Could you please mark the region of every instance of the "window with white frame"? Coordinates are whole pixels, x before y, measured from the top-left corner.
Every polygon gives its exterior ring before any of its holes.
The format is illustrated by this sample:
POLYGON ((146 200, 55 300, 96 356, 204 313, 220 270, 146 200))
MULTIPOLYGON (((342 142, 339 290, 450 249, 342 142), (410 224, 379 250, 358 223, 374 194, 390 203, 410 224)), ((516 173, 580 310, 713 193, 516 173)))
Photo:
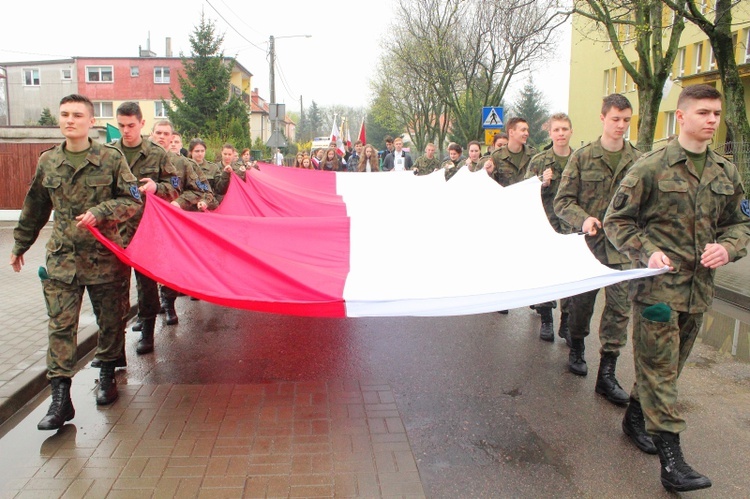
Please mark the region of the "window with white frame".
POLYGON ((166 84, 170 83, 170 67, 154 67, 154 83, 166 84))
POLYGON ((605 70, 604 72, 603 85, 603 93, 605 96, 608 95, 609 91, 609 70, 605 70))
POLYGON ((701 14, 706 14, 706 13, 708 9, 708 1, 706 0, 701 0, 700 9, 701 14))
POLYGON ((710 46, 709 65, 709 70, 714 70, 717 68, 717 64, 714 51, 712 46, 710 46))
POLYGON ((749 64, 750 60, 750 28, 746 30, 745 52, 744 62, 749 64))
POLYGON ((157 118, 167 118, 167 106, 164 106, 164 102, 160 100, 154 102, 155 108, 154 116, 157 118))
POLYGON ((31 68, 29 69, 23 69, 24 86, 40 86, 40 72, 38 68, 31 68))
POLYGON ((703 64, 702 66, 703 54, 703 42, 694 44, 695 62, 695 73, 700 73, 702 70, 703 64))
POLYGON ((72 71, 69 67, 65 69, 61 69, 61 80, 68 80, 66 81, 72 80, 72 71))
POLYGON ((686 49, 687 48, 683 47, 679 49, 678 56, 678 65, 677 72, 679 78, 685 75, 686 55, 686 49))
POLYGON ((622 93, 627 92, 628 84, 628 73, 623 66, 622 73, 622 93))
POLYGON ((93 102, 94 110, 94 118, 113 118, 113 102, 109 101, 99 101, 97 102, 93 102))
POLYGON ((139 75, 139 67, 137 66, 131 66, 130 69, 130 76, 133 77, 138 77, 139 75))
POLYGON ((667 138, 676 134, 676 121, 675 112, 665 112, 665 133, 664 137, 667 138))
POLYGON ((113 83, 113 66, 86 66, 86 81, 96 83, 102 82, 109 83, 113 83))
POLYGON ((611 89, 610 93, 616 93, 617 91, 617 68, 612 68, 611 71, 610 79, 611 85, 611 89))

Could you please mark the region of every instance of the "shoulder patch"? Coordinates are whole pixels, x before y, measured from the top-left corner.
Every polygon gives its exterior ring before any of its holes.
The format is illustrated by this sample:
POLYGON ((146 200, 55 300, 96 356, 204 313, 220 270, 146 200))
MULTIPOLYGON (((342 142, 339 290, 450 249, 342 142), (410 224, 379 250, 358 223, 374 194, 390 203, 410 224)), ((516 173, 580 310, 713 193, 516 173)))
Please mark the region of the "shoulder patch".
POLYGON ((137 186, 136 185, 132 185, 129 190, 131 195, 134 199, 139 200, 141 199, 141 195, 139 190, 137 186))
POLYGON ((740 204, 740 207, 742 212, 745 216, 750 217, 750 201, 747 199, 743 199, 740 204))

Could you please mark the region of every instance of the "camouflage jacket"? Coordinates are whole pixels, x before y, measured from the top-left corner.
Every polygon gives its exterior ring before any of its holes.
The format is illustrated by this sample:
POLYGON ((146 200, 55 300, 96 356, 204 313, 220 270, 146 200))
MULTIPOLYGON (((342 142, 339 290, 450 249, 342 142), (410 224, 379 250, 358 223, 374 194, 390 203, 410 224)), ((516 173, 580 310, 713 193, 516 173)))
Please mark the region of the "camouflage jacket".
POLYGON ((446 181, 449 180, 457 173, 459 169, 463 167, 465 163, 465 158, 461 157, 455 162, 449 159, 443 162, 441 168, 445 169, 445 175, 446 181))
POLYGON ((504 187, 517 183, 525 179, 528 166, 531 159, 537 152, 533 147, 523 144, 523 154, 519 165, 515 165, 511 160, 511 154, 506 145, 493 152, 491 156, 494 165, 494 169, 491 175, 494 180, 504 187))
POLYGON ((438 158, 434 156, 431 159, 426 156, 420 156, 416 161, 413 168, 416 172, 417 175, 425 175, 429 174, 433 172, 441 167, 440 162, 438 158))
POLYGON ((214 199, 213 203, 209 203, 209 209, 213 210, 217 207, 223 197, 216 192, 217 184, 221 177, 222 172, 218 164, 210 162, 204 160, 204 162, 198 166, 205 176, 208 183, 213 193, 214 199))
MULTIPOLYGON (((599 139, 585 145, 572 154, 563 172, 559 187, 553 203, 555 214, 574 230, 581 230, 584 221, 589 217, 595 217, 602 222, 610 201, 614 195, 615 190, 626 173, 640 155, 639 151, 626 141, 619 164, 612 170, 604 160, 604 150, 599 139)), ((596 236, 586 236, 586 241, 593 254, 604 264, 614 264, 629 263, 628 258, 616 250, 605 236, 603 230, 597 230, 596 236)))
MULTIPOLYGON (((179 184, 179 178, 176 170, 169 160, 168 154, 166 150, 146 137, 143 136, 139 151, 129 166, 133 174, 139 181, 143 178, 151 178, 156 184, 155 194, 170 203, 180 195, 179 184)), ((143 215, 143 210, 141 210, 120 227, 124 246, 128 246, 143 215)), ((123 150, 122 139, 118 139, 113 145, 123 150)))
POLYGON ((548 186, 541 186, 541 196, 543 205, 548 219, 553 228, 559 233, 571 233, 570 227, 555 214, 553 203, 554 199, 559 187, 563 169, 557 161, 553 149, 551 148, 534 156, 531 160, 528 167, 526 178, 537 177, 541 177, 544 171, 548 169, 552 169, 552 177, 548 186))
POLYGON ((75 280, 82 285, 109 283, 127 276, 130 270, 111 252, 95 239, 88 229, 76 227, 76 217, 89 211, 96 217, 97 227, 102 234, 116 243, 122 244, 117 224, 131 217, 140 210, 141 200, 137 180, 128 167, 124 155, 116 148, 90 140, 91 146, 83 164, 77 168, 67 161, 64 150, 64 143, 42 153, 38 161, 37 168, 24 202, 18 224, 14 231, 15 244, 12 251, 14 255, 23 255, 35 241, 54 209, 53 231, 47 243, 47 272, 51 278, 70 284, 75 280))
MULTIPOLYGON (((231 177, 230 173, 225 171, 223 164, 219 164, 220 175, 216 183, 216 187, 215 192, 223 196, 227 192, 231 177)), ((234 172, 239 176, 241 180, 245 181, 246 173, 246 166, 240 162, 236 162, 231 165, 234 172)))
MULTIPOLYGON (((157 144, 153 142, 147 137, 143 137, 140 147, 141 149, 129 166, 132 172, 138 180, 145 178, 151 178, 157 185, 156 194, 160 197, 170 202, 177 198, 181 192, 175 185, 178 181, 175 168, 169 161, 167 151, 157 144)), ((118 139, 113 145, 123 151, 122 139, 118 139)))
POLYGON ((714 271, 702 266, 699 261, 707 243, 718 242, 727 249, 730 261, 734 261, 746 255, 750 236, 750 219, 739 207, 745 196, 740 174, 735 166, 723 157, 709 151, 703 172, 700 178, 676 139, 663 148, 644 155, 630 170, 622 181, 609 206, 604 222, 604 228, 609 239, 619 250, 627 253, 636 267, 647 268, 649 258, 655 251, 663 251, 670 259, 674 270, 654 277, 631 281, 630 290, 632 299, 645 304, 667 303, 674 310, 691 313, 704 313, 712 304, 714 271))
POLYGON ((214 196, 206 176, 203 171, 193 160, 172 152, 168 152, 170 161, 175 168, 179 179, 179 184, 178 188, 181 192, 180 196, 175 200, 182 209, 188 210, 193 208, 201 201, 205 201, 210 206, 215 204, 214 196))

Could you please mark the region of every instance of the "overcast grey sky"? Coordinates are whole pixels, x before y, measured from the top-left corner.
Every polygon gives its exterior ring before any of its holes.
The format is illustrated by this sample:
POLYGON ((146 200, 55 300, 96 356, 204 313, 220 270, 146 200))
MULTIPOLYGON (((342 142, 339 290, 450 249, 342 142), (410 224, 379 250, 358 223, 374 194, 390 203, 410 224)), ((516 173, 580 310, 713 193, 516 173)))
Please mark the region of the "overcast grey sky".
MULTIPOLYGON (((158 56, 165 56, 166 38, 171 36, 173 55, 190 54, 189 36, 198 22, 202 9, 225 35, 223 54, 234 57, 253 74, 253 86, 258 88, 262 97, 269 100, 269 66, 267 57, 269 36, 275 36, 277 62, 276 85, 277 101, 287 104, 287 111, 298 110, 300 94, 306 109, 314 99, 319 106, 338 104, 356 107, 367 106, 370 96, 369 81, 381 52, 381 40, 393 15, 398 0, 314 0, 249 1, 245 0, 183 0, 178 3, 137 0, 119 3, 84 0, 65 2, 57 0, 12 2, 13 7, 4 7, 3 24, 0 34, 0 62, 46 60, 77 56, 137 56, 139 45, 146 47, 150 32, 151 48, 158 56), (281 38, 288 36, 311 34, 312 38, 281 38)), ((544 93, 552 111, 567 111, 570 38, 568 33, 560 38, 560 52, 545 67, 534 72, 534 82, 544 93)), ((525 81, 525 77, 515 79, 512 93, 505 98, 511 103, 525 81)))

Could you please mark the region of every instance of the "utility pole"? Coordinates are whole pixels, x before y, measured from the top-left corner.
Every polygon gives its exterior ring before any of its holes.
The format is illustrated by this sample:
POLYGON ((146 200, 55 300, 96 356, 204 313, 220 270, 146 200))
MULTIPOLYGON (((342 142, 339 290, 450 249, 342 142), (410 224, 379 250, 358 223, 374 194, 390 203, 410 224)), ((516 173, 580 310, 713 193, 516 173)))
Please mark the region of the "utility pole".
POLYGON ((276 103, 275 92, 275 40, 272 34, 269 38, 269 74, 270 96, 270 103, 274 104, 276 103))

